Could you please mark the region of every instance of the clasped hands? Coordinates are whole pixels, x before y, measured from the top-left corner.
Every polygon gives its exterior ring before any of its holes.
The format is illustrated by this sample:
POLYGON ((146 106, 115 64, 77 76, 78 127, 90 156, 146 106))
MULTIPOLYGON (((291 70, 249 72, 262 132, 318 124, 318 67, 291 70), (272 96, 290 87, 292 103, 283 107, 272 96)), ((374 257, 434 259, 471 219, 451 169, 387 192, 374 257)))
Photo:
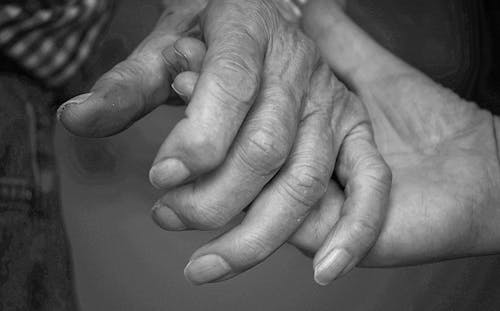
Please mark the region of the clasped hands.
POLYGON ((76 97, 60 107, 59 118, 69 131, 81 136, 100 137, 118 133, 177 94, 187 103, 185 118, 177 124, 161 146, 150 172, 150 181, 165 192, 153 208, 153 217, 158 225, 166 230, 211 230, 222 227, 245 210, 245 216, 240 223, 196 251, 185 269, 186 278, 197 284, 221 281, 236 276, 264 260, 287 241, 314 258, 315 280, 325 285, 361 264, 365 266, 388 266, 419 263, 495 251, 497 237, 489 227, 478 223, 477 216, 489 215, 492 227, 496 209, 487 209, 495 199, 499 172, 496 153, 495 118, 439 86, 380 47, 346 16, 335 1, 312 0, 303 8, 302 25, 287 17, 275 0, 176 1, 166 10, 155 29, 128 59, 117 65, 97 81, 90 93, 76 97))

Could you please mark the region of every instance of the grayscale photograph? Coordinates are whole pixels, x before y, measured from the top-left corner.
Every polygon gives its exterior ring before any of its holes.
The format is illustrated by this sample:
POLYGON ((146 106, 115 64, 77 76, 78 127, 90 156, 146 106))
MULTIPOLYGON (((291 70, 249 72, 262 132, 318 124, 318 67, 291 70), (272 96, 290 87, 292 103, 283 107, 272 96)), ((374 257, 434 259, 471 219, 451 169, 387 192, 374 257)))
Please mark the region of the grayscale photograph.
POLYGON ((500 0, 0 0, 0 311, 486 311, 500 310, 500 28, 500 0))

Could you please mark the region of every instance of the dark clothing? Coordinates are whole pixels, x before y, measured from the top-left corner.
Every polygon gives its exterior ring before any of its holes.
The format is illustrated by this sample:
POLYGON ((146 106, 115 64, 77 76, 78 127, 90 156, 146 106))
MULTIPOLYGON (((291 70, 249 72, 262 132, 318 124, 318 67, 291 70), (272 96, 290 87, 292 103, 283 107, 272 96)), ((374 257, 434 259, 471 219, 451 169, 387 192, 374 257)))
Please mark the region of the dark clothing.
POLYGON ((51 93, 42 89, 33 81, 17 74, 0 74, 0 310, 40 311, 77 310, 72 277, 69 248, 62 219, 59 195, 59 185, 53 148, 53 129, 54 123, 53 112, 49 108, 53 101, 51 93))
POLYGON ((54 106, 54 92, 42 86, 61 86, 76 73, 84 62, 111 14, 114 1, 108 0, 26 0, 22 1, 3 1, 0 5, 0 246, 0 310, 52 311, 77 309, 76 296, 74 291, 69 247, 61 213, 58 178, 53 148, 54 106))

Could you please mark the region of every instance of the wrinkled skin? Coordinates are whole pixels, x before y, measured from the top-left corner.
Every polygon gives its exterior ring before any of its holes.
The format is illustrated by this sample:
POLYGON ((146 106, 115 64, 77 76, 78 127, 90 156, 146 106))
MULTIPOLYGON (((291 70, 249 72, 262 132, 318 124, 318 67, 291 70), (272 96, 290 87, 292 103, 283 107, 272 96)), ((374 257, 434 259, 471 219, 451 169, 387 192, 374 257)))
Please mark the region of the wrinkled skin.
MULTIPOLYGON (((362 265, 379 267, 415 264, 468 256, 493 254, 499 252, 500 190, 500 171, 498 153, 498 132, 499 118, 486 111, 479 109, 477 105, 461 99, 450 91, 435 83, 379 46, 342 13, 337 7, 327 0, 317 0, 307 8, 304 23, 305 30, 318 44, 324 57, 338 75, 349 84, 365 105, 372 121, 377 145, 393 172, 393 187, 391 192, 388 215, 379 238, 362 265)), ((338 194, 343 195, 332 181, 326 195, 315 212, 311 214, 291 241, 301 249, 315 254, 326 238, 326 244, 335 243, 331 238, 330 228, 342 213, 342 201, 338 201, 338 194)))
MULTIPOLYGON (((165 230, 219 229, 249 206, 249 211, 241 223, 195 252, 185 270, 187 278, 197 284, 223 280, 237 275, 267 258, 294 233, 326 190, 335 165, 339 168, 335 175, 346 194, 344 216, 331 229, 335 230, 335 250, 341 250, 341 258, 328 264, 316 279, 323 283, 356 265, 375 242, 383 222, 391 183, 390 171, 375 147, 372 130, 366 111, 360 101, 339 82, 321 61, 314 42, 304 35, 296 23, 285 18, 273 0, 211 0, 201 12, 201 1, 179 3, 167 10, 155 29, 128 59, 119 64, 100 79, 90 93, 71 100, 59 109, 60 120, 69 130, 78 135, 97 137, 111 135, 121 131, 165 101, 172 93, 169 84, 188 102, 186 117, 177 124, 160 149, 150 173, 151 183, 167 192, 153 208, 153 218, 165 230), (202 37, 203 43, 186 35, 202 37)), ((328 254, 333 250, 329 244, 323 252, 328 254)))
MULTIPOLYGON (((497 118, 473 104, 462 100, 385 51, 369 38, 329 0, 314 0, 305 8, 304 23, 306 31, 319 46, 324 57, 338 75, 346 82, 367 108, 371 119, 377 145, 393 171, 394 181, 388 208, 388 217, 383 225, 380 237, 368 255, 361 263, 365 266, 389 266, 413 264, 465 256, 498 253, 499 237, 496 227, 500 216, 497 209, 499 172, 497 144, 497 118)), ((180 22, 186 19, 164 19, 156 32, 129 58, 141 65, 146 74, 132 71, 144 79, 139 82, 122 73, 118 76, 127 80, 120 91, 140 103, 139 109, 130 103, 132 114, 126 109, 119 110, 121 118, 107 118, 99 109, 102 105, 94 106, 98 113, 87 107, 78 112, 68 108, 62 120, 72 131, 85 135, 103 135, 118 131, 163 101, 168 95, 168 89, 159 88, 181 71, 189 70, 189 74, 181 74, 176 81, 178 88, 188 87, 181 92, 187 98, 201 66, 196 60, 204 53, 204 48, 196 43, 178 43, 177 48, 187 54, 187 61, 160 56, 192 25, 180 22), (171 66, 167 66, 168 78, 155 73, 155 68, 164 68, 165 58, 171 66), (173 29, 182 30, 165 37, 173 29), (159 98, 148 97, 157 92, 159 98), (82 112, 89 113, 87 117, 81 115, 82 112), (112 130, 107 129, 111 125, 116 127, 112 130)), ((350 251, 352 246, 369 250, 372 243, 363 244, 355 233, 363 231, 365 236, 376 237, 377 227, 372 225, 372 215, 353 212, 344 197, 352 188, 348 187, 344 190, 335 182, 331 181, 327 192, 302 224, 290 241, 306 253, 318 258, 337 246, 343 236, 356 242, 343 246, 350 251), (347 226, 338 220, 341 215, 343 220, 356 219, 347 226)), ((357 261, 353 260, 345 269, 326 269, 319 281, 326 283, 336 276, 345 274, 357 261)), ((264 236, 259 238, 260 245, 265 245, 275 237, 264 236)), ((339 101, 356 103, 356 96, 350 94, 350 101, 339 101)), ((337 175, 344 169, 341 164, 337 164, 337 175)), ((252 257, 256 253, 247 252, 244 256, 252 257)), ((158 220, 161 226, 163 220, 160 214, 158 220)), ((252 251, 260 248, 245 247, 252 251)))
MULTIPOLYGON (((497 205, 500 201, 498 192, 500 179, 497 139, 498 118, 459 97, 401 61, 382 48, 347 18, 332 1, 318 1, 306 8, 304 23, 306 31, 318 44, 325 59, 332 67, 350 86, 356 95, 349 96, 353 101, 358 97, 369 111, 378 147, 393 172, 394 177, 387 219, 377 242, 361 265, 366 266, 384 267, 416 264, 469 256, 498 253, 499 232, 497 228, 500 214, 497 205)), ((335 249, 343 225, 339 218, 349 212, 344 197, 348 190, 343 191, 341 185, 331 180, 327 193, 290 241, 305 253, 315 257, 317 262, 328 250, 335 249)), ((343 275, 348 272, 349 268, 340 273, 329 270, 319 278, 321 283, 327 283, 337 275, 343 275)), ((349 227, 370 230, 369 223, 357 222, 349 227)), ((336 173, 342 172, 342 166, 337 165, 336 173)))

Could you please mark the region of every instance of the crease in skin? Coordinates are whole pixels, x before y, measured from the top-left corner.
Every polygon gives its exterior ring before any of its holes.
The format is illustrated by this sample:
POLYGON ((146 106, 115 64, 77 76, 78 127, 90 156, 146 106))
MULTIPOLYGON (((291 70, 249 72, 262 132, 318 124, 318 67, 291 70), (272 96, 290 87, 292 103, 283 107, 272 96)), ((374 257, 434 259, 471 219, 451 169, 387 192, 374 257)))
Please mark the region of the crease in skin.
MULTIPOLYGON (((306 75, 303 71, 298 68, 290 68, 289 71, 291 71, 290 75, 294 76, 296 75, 298 76, 293 79, 293 81, 299 80, 303 80, 309 82, 311 78, 306 75)), ((308 214, 308 212, 304 212, 297 215, 290 214, 288 218, 290 223, 294 223, 296 224, 292 227, 296 227, 305 219, 308 214)), ((327 189, 325 189, 326 187, 324 183, 320 183, 321 189, 321 193, 322 191, 327 189)), ((279 90, 280 92, 283 91, 286 93, 288 92, 285 90, 279 90)), ((307 203, 303 205, 310 205, 307 203)), ((328 84, 324 85, 328 87, 328 84)), ((327 125, 330 122, 326 122, 327 125)), ((331 169, 332 171, 333 169, 333 165, 331 169)), ((310 70, 310 66, 309 69, 307 70, 310 70)), ((326 65, 325 68, 327 68, 326 65)), ((294 66, 297 67, 299 66, 294 66)), ((326 174, 329 175, 331 174, 326 174)))

